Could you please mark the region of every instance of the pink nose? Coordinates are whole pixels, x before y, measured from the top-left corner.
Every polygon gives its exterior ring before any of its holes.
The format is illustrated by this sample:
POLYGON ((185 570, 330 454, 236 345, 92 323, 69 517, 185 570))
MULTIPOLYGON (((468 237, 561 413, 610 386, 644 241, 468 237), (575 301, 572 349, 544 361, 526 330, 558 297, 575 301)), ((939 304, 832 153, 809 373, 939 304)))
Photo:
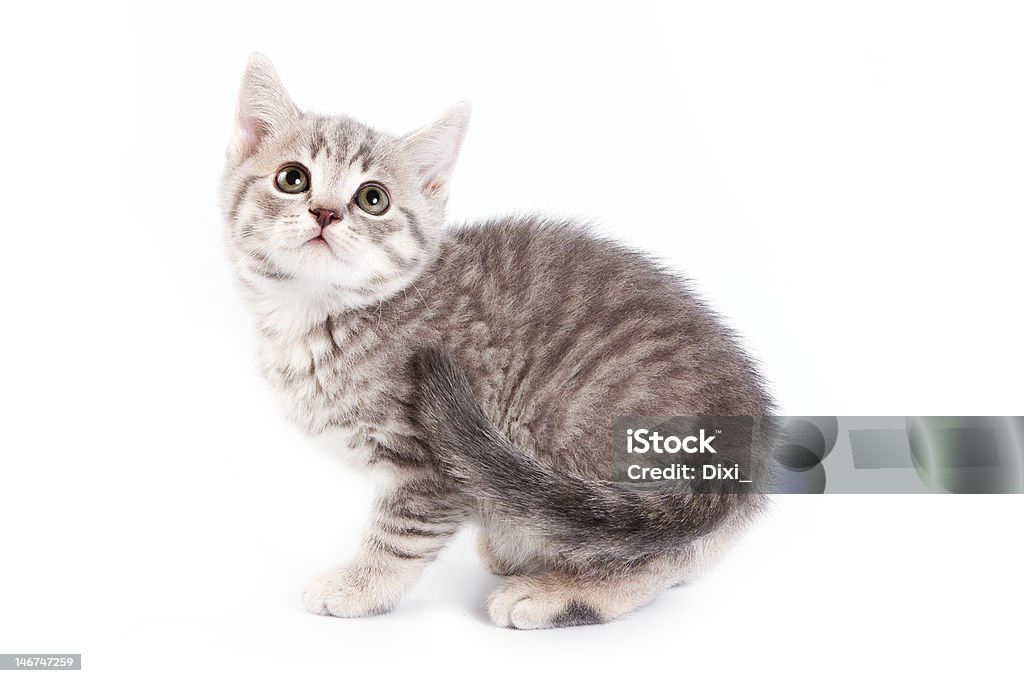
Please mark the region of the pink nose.
POLYGON ((311 208, 310 212, 316 219, 322 229, 326 227, 333 222, 341 218, 332 210, 321 208, 311 208))

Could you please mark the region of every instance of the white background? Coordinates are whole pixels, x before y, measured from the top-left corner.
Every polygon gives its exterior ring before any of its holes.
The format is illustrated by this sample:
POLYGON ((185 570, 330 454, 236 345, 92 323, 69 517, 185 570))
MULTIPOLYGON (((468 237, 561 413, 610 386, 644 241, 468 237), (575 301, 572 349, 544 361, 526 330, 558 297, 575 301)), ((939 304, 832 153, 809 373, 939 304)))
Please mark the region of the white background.
POLYGON ((1001 677, 1019 674, 1023 497, 785 497, 716 572, 616 624, 551 632, 510 632, 487 625, 481 604, 497 582, 478 565, 466 534, 435 564, 394 614, 361 621, 304 614, 299 598, 305 580, 351 553, 371 499, 371 486, 288 428, 256 371, 253 336, 228 271, 216 198, 238 79, 249 51, 269 54, 300 107, 350 114, 394 133, 416 128, 459 98, 474 102, 474 119, 454 183, 450 209, 455 220, 530 209, 595 218, 610 233, 684 268, 760 357, 784 410, 798 414, 1024 414, 1021 317, 1024 160, 1024 21, 1018 4, 925 2, 625 4, 614 9, 553 3, 409 4, 304 1, 134 9, 84 4, 7 9, 0 36, 3 76, 0 270, 2 393, 0 464, 0 652, 84 652, 84 672, 37 675, 94 680, 420 680, 593 680, 788 678, 1001 677))

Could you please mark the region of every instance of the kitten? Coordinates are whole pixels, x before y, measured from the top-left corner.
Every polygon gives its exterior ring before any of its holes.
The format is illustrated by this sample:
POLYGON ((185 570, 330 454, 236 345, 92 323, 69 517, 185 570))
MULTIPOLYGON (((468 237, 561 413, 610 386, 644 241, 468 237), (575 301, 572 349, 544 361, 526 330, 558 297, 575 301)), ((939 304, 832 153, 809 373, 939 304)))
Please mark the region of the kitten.
POLYGON ((244 74, 222 193, 230 256, 258 326, 263 373, 283 399, 289 418, 329 448, 345 453, 357 465, 390 475, 355 560, 314 580, 304 593, 305 606, 317 614, 353 617, 388 612, 462 525, 473 524, 479 529, 479 554, 490 571, 508 577, 488 600, 489 616, 500 627, 541 628, 600 623, 625 615, 669 587, 689 579, 718 555, 754 516, 758 496, 636 494, 611 485, 611 418, 632 415, 767 415, 773 409, 758 374, 731 334, 680 280, 642 254, 590 234, 585 225, 539 217, 508 217, 451 229, 445 227, 445 205, 451 174, 468 126, 469 108, 458 104, 429 126, 397 138, 348 119, 299 112, 267 58, 254 54, 244 74))

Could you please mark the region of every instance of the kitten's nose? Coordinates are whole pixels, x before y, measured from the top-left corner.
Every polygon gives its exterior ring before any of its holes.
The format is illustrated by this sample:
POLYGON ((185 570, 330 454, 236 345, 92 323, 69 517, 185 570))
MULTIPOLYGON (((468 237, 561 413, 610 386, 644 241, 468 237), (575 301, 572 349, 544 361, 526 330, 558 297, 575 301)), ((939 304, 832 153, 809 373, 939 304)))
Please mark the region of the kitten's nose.
POLYGON ((331 223, 340 219, 340 216, 332 210, 316 207, 318 208, 311 208, 309 213, 313 214, 322 229, 326 228, 331 223))

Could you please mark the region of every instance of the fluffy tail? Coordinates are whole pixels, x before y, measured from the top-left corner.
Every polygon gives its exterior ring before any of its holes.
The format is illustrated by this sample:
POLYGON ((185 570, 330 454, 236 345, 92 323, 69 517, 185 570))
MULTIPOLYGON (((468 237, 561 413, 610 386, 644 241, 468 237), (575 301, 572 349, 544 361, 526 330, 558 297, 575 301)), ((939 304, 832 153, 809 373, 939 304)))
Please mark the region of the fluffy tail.
POLYGON ((448 474, 461 482, 467 494, 486 503, 487 507, 532 534, 544 538, 564 553, 588 557, 606 554, 621 559, 638 559, 676 549, 716 528, 747 496, 658 492, 626 489, 606 481, 592 480, 554 469, 516 447, 485 415, 460 368, 446 353, 432 349, 420 352, 413 358, 413 370, 418 383, 417 416, 429 446, 448 474))

